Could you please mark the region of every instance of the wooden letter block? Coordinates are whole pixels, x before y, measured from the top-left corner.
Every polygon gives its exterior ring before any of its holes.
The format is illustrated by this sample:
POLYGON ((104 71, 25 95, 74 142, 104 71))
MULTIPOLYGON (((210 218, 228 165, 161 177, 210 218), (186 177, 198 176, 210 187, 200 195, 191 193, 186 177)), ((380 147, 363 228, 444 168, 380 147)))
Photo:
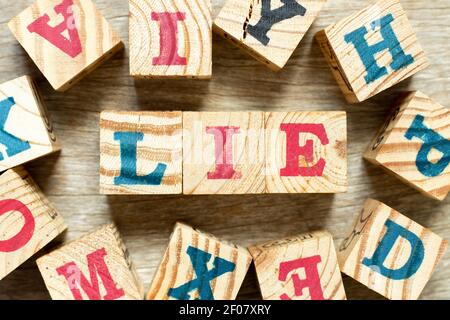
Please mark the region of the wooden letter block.
POLYGON ((437 235, 384 204, 376 200, 368 199, 365 203, 362 211, 348 236, 339 247, 338 258, 341 271, 382 295, 390 299, 399 300, 414 300, 418 298, 447 247, 447 242, 437 235))
POLYGON ((361 102, 371 97, 409 77, 428 66, 429 62, 424 53, 401 5, 399 0, 379 0, 375 4, 340 21, 317 33, 316 37, 338 83, 348 102, 352 103, 361 102))
POLYGON ((244 279, 251 262, 251 257, 246 249, 217 239, 210 235, 201 232, 181 223, 177 223, 161 263, 155 275, 147 296, 147 300, 165 300, 169 299, 186 300, 234 300, 244 279))
POLYGON ((27 76, 23 76, 0 85, 0 172, 59 150, 60 147, 54 134, 52 125, 47 113, 43 100, 31 78, 27 76))
POLYGON ((66 228, 63 219, 56 211, 25 170, 21 166, 7 171, 0 176, 0 280, 11 272, 64 231, 66 228))
POLYGON ((107 59, 122 48, 123 44, 109 24, 95 7, 91 0, 39 0, 10 21, 8 25, 14 35, 55 90, 62 91, 66 90, 107 59))
POLYGON ((332 237, 330 233, 323 231, 308 233, 286 239, 273 241, 248 248, 254 260, 257 275, 263 299, 268 300, 345 300, 346 297, 332 237))
POLYGON ((264 172, 264 112, 183 112, 183 194, 230 194, 263 193, 265 189, 264 172))
POLYGON ((421 92, 411 92, 401 100, 398 106, 396 106, 384 125, 373 140, 364 154, 364 158, 375 164, 379 165, 409 185, 417 189, 427 196, 435 199, 442 200, 446 197, 450 189, 450 110, 434 102, 421 92))
POLYGON ((318 16, 323 6, 327 0, 228 0, 214 22, 213 31, 245 50, 256 59, 265 64, 272 70, 277 71, 283 68, 313 22, 318 16))
POLYGON ((182 112, 133 112, 105 111, 101 113, 100 126, 100 191, 104 194, 180 194, 182 190, 182 112))
POLYGON ((165 77, 174 78, 181 77, 207 79, 211 78, 212 68, 212 29, 211 6, 210 0, 129 0, 130 13, 129 24, 130 70, 131 76, 152 78, 165 77))
POLYGON ((143 290, 128 253, 115 226, 111 225, 106 225, 89 234, 38 259, 37 264, 52 298, 56 300, 143 300, 143 290))
POLYGON ((267 112, 265 117, 266 141, 266 188, 268 193, 338 193, 347 191, 347 145, 346 112, 267 112))

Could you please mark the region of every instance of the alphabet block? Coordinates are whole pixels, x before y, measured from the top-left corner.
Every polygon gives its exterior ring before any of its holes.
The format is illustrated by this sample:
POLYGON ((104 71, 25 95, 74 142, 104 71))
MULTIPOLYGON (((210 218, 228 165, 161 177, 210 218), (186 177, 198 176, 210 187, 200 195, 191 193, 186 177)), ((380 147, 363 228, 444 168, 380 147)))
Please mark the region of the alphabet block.
POLYGON ((147 300, 191 300, 195 299, 202 300, 234 300, 242 283, 251 262, 251 257, 247 250, 224 241, 219 240, 208 234, 203 233, 184 224, 177 223, 161 263, 155 275, 147 296, 147 300))
POLYGON ((57 300, 143 300, 143 290, 128 253, 115 226, 111 225, 105 225, 97 230, 42 257, 37 260, 38 267, 43 277, 52 299, 57 300))
POLYGON ((417 189, 427 196, 439 200, 444 200, 450 190, 450 110, 433 101, 427 96, 420 92, 411 92, 401 100, 398 106, 396 106, 384 125, 373 140, 364 154, 364 158, 373 163, 381 166, 389 172, 393 174, 409 185, 417 189))
POLYGON ((11 272, 64 231, 66 227, 62 217, 60 216, 29 175, 21 166, 7 171, 0 176, 0 269, 0 280, 11 272))
POLYGON ((133 112, 105 111, 101 113, 100 126, 100 191, 104 194, 177 194, 182 192, 182 112, 133 112))
POLYGON ((122 48, 123 44, 109 24, 96 8, 91 0, 39 0, 23 11, 8 23, 9 28, 20 43, 55 90, 62 91, 66 90, 122 48))
POLYGON ((437 235, 384 204, 369 198, 365 203, 362 211, 348 236, 339 247, 338 258, 341 271, 382 295, 390 299, 399 300, 414 300, 418 298, 447 247, 447 242, 437 235))
POLYGON ((268 66, 272 70, 277 71, 283 68, 311 25, 318 16, 323 6, 327 0, 249 0, 245 1, 239 0, 228 0, 215 20, 213 27, 214 32, 222 36, 243 49, 256 59, 268 66))
POLYGON ((230 194, 263 193, 265 189, 264 174, 264 112, 183 112, 183 190, 184 194, 230 194))
POLYGON ((53 131, 52 125, 42 98, 32 80, 28 75, 0 84, 0 172, 59 150, 60 146, 53 131))
POLYGON ((211 78, 212 66, 212 31, 211 4, 210 0, 129 0, 130 8, 129 31, 130 59, 130 72, 132 76, 152 78, 163 77, 174 78, 181 77, 207 79, 211 78))
POLYGON ((347 155, 346 112, 267 112, 265 120, 266 136, 266 189, 268 193, 338 193, 347 191, 347 155))
POLYGON ((264 300, 345 300, 346 297, 338 264, 336 252, 331 234, 325 231, 317 231, 285 239, 273 241, 250 247, 249 250, 253 258, 262 295, 264 300))
POLYGON ((317 33, 316 37, 337 81, 347 100, 351 103, 361 102, 373 96, 407 78, 427 67, 429 63, 421 46, 401 5, 399 0, 379 0, 375 4, 336 23, 317 33))

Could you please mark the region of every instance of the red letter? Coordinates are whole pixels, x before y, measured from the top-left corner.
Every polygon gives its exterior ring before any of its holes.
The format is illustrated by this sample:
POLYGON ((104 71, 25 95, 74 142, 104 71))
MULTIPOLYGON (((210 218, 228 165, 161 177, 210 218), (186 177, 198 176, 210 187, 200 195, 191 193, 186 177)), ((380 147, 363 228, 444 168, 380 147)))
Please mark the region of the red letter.
POLYGON ((54 7, 54 11, 64 17, 64 21, 54 27, 53 27, 48 24, 50 20, 49 16, 46 14, 38 18, 30 24, 27 28, 29 32, 38 34, 71 57, 74 58, 82 52, 81 43, 75 23, 72 9, 73 1, 71 0, 63 0, 62 2, 54 7), (67 30, 70 40, 63 36, 63 33, 67 30))
POLYGON ((76 300, 83 300, 79 287, 81 287, 90 300, 102 300, 100 293, 97 274, 99 276, 106 290, 106 294, 103 298, 105 300, 114 300, 120 298, 125 295, 123 289, 119 289, 112 278, 104 259, 107 254, 105 249, 103 248, 87 255, 87 260, 90 277, 90 283, 74 262, 68 263, 56 269, 57 273, 65 277, 68 283, 73 295, 76 300))
POLYGON ((153 21, 160 21, 160 53, 159 57, 153 58, 153 65, 186 65, 187 63, 185 57, 180 57, 178 54, 178 43, 177 37, 178 29, 177 22, 185 20, 185 14, 181 12, 172 13, 166 12, 158 13, 152 12, 151 17, 153 21))
MULTIPOLYGON (((286 281, 288 274, 292 271, 300 268, 304 268, 305 274, 305 279, 300 279, 297 273, 292 274, 292 279, 295 291, 295 296, 303 296, 303 288, 309 288, 310 295, 312 300, 324 300, 322 289, 321 287, 319 274, 317 268, 317 264, 321 262, 321 259, 319 255, 290 261, 280 263, 279 280, 282 281, 286 281)), ((279 297, 283 300, 292 300, 287 294, 284 294, 279 297)))
POLYGON ((241 173, 235 171, 233 167, 232 159, 233 155, 232 150, 232 138, 231 140, 233 134, 239 133, 239 127, 225 126, 219 126, 215 127, 207 127, 206 132, 214 135, 215 143, 215 160, 216 166, 214 172, 207 172, 207 179, 241 179, 241 173))
POLYGON ((5 240, 0 240, 0 252, 12 252, 17 250, 21 248, 27 244, 32 237, 35 229, 35 220, 31 212, 26 205, 19 201, 14 199, 0 200, 0 216, 8 212, 12 211, 16 211, 21 213, 24 219, 24 224, 21 230, 14 236, 9 239, 5 240))
POLYGON ((286 166, 280 170, 280 176, 322 176, 326 161, 321 157, 315 165, 306 167, 299 167, 299 156, 301 155, 305 157, 306 162, 312 162, 314 159, 314 155, 313 140, 307 140, 305 146, 299 146, 299 133, 302 132, 312 133, 318 137, 323 145, 327 145, 329 142, 324 126, 321 124, 281 124, 280 129, 286 132, 286 166))

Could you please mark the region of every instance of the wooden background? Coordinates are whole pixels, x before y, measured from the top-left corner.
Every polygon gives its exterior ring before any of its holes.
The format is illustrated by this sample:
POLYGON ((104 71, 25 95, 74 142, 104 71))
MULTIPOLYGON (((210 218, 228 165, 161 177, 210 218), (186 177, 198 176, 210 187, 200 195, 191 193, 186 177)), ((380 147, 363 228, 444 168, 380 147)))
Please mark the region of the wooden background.
MULTIPOLYGON (((362 159, 362 153, 383 121, 389 108, 399 91, 419 89, 444 105, 450 106, 450 58, 450 2, 441 0, 402 0, 403 5, 424 48, 432 63, 431 67, 399 85, 364 103, 352 106, 347 105, 313 37, 318 30, 370 4, 374 0, 330 0, 284 69, 278 73, 274 73, 219 37, 214 35, 213 48, 213 77, 211 81, 180 80, 157 80, 135 81, 129 76, 128 57, 128 3, 124 0, 93 0, 125 42, 127 49, 117 55, 66 93, 55 93, 10 33, 6 24, 14 16, 30 4, 31 0, 0 0, 0 83, 25 74, 33 74, 42 90, 63 147, 62 153, 28 163, 26 167, 64 217, 69 227, 68 232, 0 282, 0 299, 48 299, 49 295, 35 263, 36 257, 50 250, 64 241, 72 240, 111 220, 117 224, 147 290, 160 260, 175 222, 180 220, 242 246, 326 227, 334 236, 338 245, 367 197, 375 197, 450 240, 450 198, 441 203, 427 198, 362 159), (349 190, 346 194, 332 195, 166 196, 102 196, 98 194, 99 172, 99 112, 106 109, 133 110, 208 110, 216 111, 265 110, 344 110, 348 111, 349 171, 349 190)), ((450 255, 448 251, 422 294, 422 299, 450 299, 450 255)), ((345 276, 344 281, 348 299, 378 299, 382 297, 345 276)), ((238 298, 260 298, 255 274, 251 267, 238 298)), ((212 0, 214 17, 225 0, 212 0)))

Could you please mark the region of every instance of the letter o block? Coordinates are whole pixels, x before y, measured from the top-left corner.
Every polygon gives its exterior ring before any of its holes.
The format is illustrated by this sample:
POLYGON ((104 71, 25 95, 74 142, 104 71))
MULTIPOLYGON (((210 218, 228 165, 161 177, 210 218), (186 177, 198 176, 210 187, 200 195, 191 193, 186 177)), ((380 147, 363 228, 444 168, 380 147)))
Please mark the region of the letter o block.
POLYGON ((368 198, 352 229, 339 248, 338 253, 338 258, 341 271, 373 290, 389 299, 398 300, 414 300, 418 298, 433 272, 441 257, 445 253, 447 246, 447 241, 381 202, 368 198))

